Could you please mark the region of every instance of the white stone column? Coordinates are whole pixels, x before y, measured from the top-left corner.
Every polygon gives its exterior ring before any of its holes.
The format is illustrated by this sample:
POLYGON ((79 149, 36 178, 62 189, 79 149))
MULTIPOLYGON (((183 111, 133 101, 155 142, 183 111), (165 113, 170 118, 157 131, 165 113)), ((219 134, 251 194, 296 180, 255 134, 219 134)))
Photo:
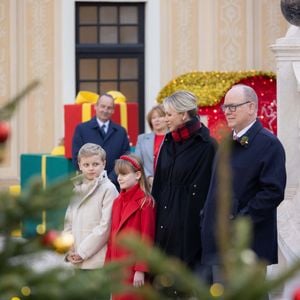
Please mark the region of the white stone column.
POLYGON ((286 36, 277 40, 275 45, 270 46, 275 54, 277 66, 277 103, 278 115, 277 119, 278 125, 278 135, 285 147, 287 158, 288 188, 296 188, 300 178, 300 114, 299 116, 300 109, 300 28, 292 25, 289 29, 286 36))
MULTIPOLYGON (((295 26, 291 25, 285 37, 278 39, 275 45, 270 46, 276 56, 277 74, 277 105, 278 113, 277 117, 278 127, 278 136, 284 146, 286 153, 287 181, 287 186, 284 200, 278 209, 278 222, 279 264, 277 265, 268 270, 275 275, 287 266, 292 264, 294 260, 300 258, 300 223, 299 219, 300 211, 300 190, 299 186, 300 178, 300 28, 295 26)), ((290 299, 293 292, 299 282, 299 275, 298 278, 293 279, 286 283, 280 299, 290 299)))

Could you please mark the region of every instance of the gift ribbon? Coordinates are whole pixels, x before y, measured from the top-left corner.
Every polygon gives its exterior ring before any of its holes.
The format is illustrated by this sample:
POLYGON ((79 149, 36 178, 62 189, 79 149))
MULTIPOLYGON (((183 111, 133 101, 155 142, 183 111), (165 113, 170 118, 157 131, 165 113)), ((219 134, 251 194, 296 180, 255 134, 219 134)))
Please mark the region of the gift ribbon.
MULTIPOLYGON (((9 186, 9 193, 13 196, 19 196, 21 192, 21 186, 19 185, 13 185, 9 186)), ((21 229, 15 229, 11 231, 11 236, 14 237, 20 237, 22 236, 21 231, 21 229)), ((21 227, 21 224, 20 225, 21 227)))
POLYGON ((48 155, 42 155, 41 166, 41 176, 43 188, 47 187, 46 186, 46 156, 48 155))
MULTIPOLYGON (((43 188, 46 188, 46 159, 47 155, 42 155, 41 166, 41 176, 43 188)), ((46 212, 44 209, 42 212, 42 223, 38 225, 36 229, 39 234, 44 234, 46 231, 46 212)))
POLYGON ((88 103, 83 103, 82 106, 82 122, 85 122, 91 119, 92 115, 91 110, 91 106, 94 104, 88 103))
POLYGON ((127 105, 125 101, 125 99, 117 99, 113 102, 116 104, 119 104, 120 106, 120 114, 121 124, 127 131, 128 127, 127 110, 127 105))

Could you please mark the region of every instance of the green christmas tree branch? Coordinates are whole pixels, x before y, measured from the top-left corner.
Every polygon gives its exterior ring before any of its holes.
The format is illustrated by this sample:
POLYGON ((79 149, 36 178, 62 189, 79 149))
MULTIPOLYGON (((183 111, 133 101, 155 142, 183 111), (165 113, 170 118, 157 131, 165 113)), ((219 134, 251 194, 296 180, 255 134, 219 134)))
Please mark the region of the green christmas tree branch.
POLYGON ((33 90, 39 85, 39 81, 37 80, 35 80, 32 82, 19 93, 13 98, 4 105, 0 110, 0 121, 4 120, 8 120, 11 118, 20 102, 27 94, 33 90))

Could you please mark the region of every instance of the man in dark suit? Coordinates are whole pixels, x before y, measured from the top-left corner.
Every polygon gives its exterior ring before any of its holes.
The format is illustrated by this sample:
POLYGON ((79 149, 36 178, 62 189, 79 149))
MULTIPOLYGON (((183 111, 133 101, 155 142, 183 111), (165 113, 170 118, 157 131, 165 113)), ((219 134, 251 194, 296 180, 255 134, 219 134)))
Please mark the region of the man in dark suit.
MULTIPOLYGON (((253 228, 253 236, 251 247, 258 257, 265 260, 267 264, 274 264, 278 262, 277 227, 277 207, 284 198, 284 192, 286 184, 285 153, 282 145, 276 136, 262 126, 257 118, 258 100, 256 93, 251 87, 244 85, 235 85, 227 93, 222 107, 229 127, 233 129, 233 143, 229 163, 232 170, 232 210, 229 218, 234 219, 238 216, 246 216, 250 218, 253 228)), ((218 272, 214 273, 219 263, 216 241, 216 212, 217 208, 216 201, 217 185, 216 170, 214 170, 209 191, 202 214, 201 232, 202 246, 202 264, 209 266, 203 269, 209 272, 209 281, 217 281, 218 272)))
POLYGON ((106 168, 108 175, 112 182, 118 186, 117 179, 114 169, 114 162, 122 155, 130 152, 130 146, 126 130, 121 126, 111 121, 111 118, 114 112, 114 100, 112 96, 108 94, 103 94, 98 100, 95 106, 96 116, 89 121, 79 124, 75 130, 72 143, 72 158, 74 166, 78 169, 77 155, 82 145, 86 143, 94 143, 99 145, 107 152, 106 168))

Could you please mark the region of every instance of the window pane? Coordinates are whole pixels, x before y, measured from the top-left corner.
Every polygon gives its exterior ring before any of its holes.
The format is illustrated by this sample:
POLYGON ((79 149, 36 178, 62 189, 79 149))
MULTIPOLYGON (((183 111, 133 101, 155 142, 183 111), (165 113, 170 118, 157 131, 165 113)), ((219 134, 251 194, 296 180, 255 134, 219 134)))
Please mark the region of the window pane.
POLYGON ((124 26, 120 28, 120 43, 138 43, 138 34, 137 27, 135 26, 124 26))
MULTIPOLYGON (((119 91, 125 95, 129 103, 136 102, 144 103, 144 66, 143 62, 144 52, 144 20, 145 8, 147 1, 115 0, 71 0, 76 2, 76 73, 76 84, 77 92, 81 90, 85 90, 101 94, 110 91, 119 91)), ((139 112, 142 116, 144 113, 144 106, 140 105, 139 112)), ((142 122, 141 125, 140 131, 144 130, 142 122)))
POLYGON ((117 24, 117 7, 107 6, 104 6, 100 7, 100 24, 117 24))
POLYGON ((82 23, 87 24, 97 24, 97 7, 95 6, 87 6, 89 7, 84 6, 82 7, 80 7, 79 16, 79 23, 82 24, 82 23))
POLYGON ((118 77, 118 68, 117 59, 101 59, 100 66, 100 78, 103 79, 112 79, 116 80, 118 77))
POLYGON ((132 58, 134 59, 121 59, 120 66, 120 78, 123 79, 137 79, 138 77, 138 64, 137 59, 136 59, 132 58))
POLYGON ((79 30, 79 43, 83 44, 86 43, 97 43, 97 27, 91 26, 81 26, 79 30))
POLYGON ((101 95, 107 92, 112 90, 116 91, 118 90, 117 86, 117 82, 113 81, 111 82, 101 82, 99 86, 100 93, 101 95))
POLYGON ((78 88, 82 91, 90 91, 96 93, 98 93, 97 84, 97 82, 80 82, 80 87, 78 88))
POLYGON ((110 43, 115 44, 118 42, 117 35, 117 27, 115 26, 104 26, 100 27, 100 39, 99 37, 100 43, 110 43))
POLYGON ((137 7, 125 6, 121 6, 120 9, 120 24, 137 24, 138 22, 138 12, 137 7))
POLYGON ((137 97, 138 93, 138 85, 137 81, 132 81, 134 82, 121 82, 120 85, 120 89, 121 93, 123 93, 126 97, 128 102, 136 102, 138 101, 137 97))
POLYGON ((85 80, 92 79, 97 79, 97 60, 95 59, 80 59, 79 66, 79 74, 80 80, 85 79, 85 80))

